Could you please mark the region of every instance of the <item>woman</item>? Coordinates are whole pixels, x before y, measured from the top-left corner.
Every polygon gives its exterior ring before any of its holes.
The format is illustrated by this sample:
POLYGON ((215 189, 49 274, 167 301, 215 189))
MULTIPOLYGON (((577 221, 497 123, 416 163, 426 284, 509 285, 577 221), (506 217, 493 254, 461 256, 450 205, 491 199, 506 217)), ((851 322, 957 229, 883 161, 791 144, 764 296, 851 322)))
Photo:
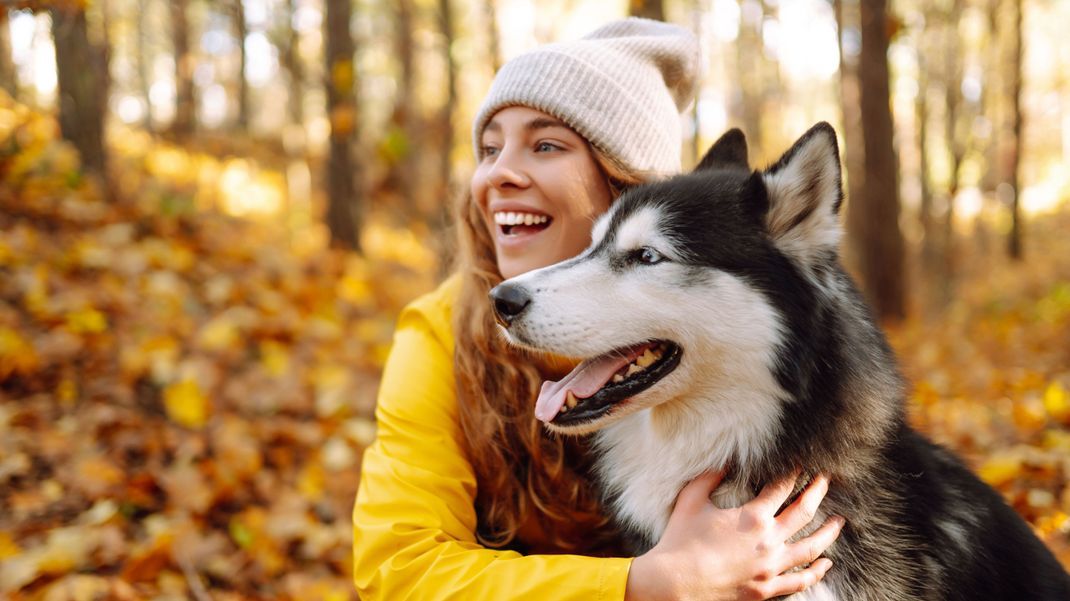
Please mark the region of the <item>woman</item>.
POLYGON ((832 519, 808 537, 794 544, 785 542, 809 522, 828 485, 820 476, 782 513, 775 515, 794 487, 793 481, 775 482, 742 508, 720 511, 708 500, 721 475, 701 475, 681 491, 665 534, 654 548, 638 558, 626 557, 590 483, 584 440, 549 437, 532 414, 541 381, 559 378, 573 366, 560 358, 529 356, 505 344, 495 329, 486 292, 503 279, 577 255, 590 241, 590 225, 625 187, 679 171, 680 112, 691 100, 699 60, 697 41, 680 27, 654 21, 629 19, 610 24, 575 42, 549 45, 515 58, 501 69, 475 121, 474 136, 478 162, 467 197, 459 207, 460 265, 456 276, 403 310, 380 388, 377 440, 365 453, 354 516, 355 581, 363 599, 566 599, 762 599, 799 591, 819 580, 832 564, 819 556, 838 535, 842 520, 832 519))

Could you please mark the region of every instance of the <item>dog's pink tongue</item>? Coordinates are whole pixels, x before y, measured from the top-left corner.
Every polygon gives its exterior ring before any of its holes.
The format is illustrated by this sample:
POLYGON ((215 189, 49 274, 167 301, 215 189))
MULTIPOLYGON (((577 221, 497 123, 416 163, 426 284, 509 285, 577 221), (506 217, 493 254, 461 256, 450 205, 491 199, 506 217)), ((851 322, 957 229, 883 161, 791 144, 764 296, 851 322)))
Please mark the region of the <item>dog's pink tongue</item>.
POLYGON ((544 422, 549 422, 557 415, 566 400, 567 392, 571 390, 577 398, 588 398, 600 389, 612 376, 617 371, 629 363, 633 358, 616 352, 583 361, 560 381, 544 381, 536 403, 535 412, 536 418, 544 422))

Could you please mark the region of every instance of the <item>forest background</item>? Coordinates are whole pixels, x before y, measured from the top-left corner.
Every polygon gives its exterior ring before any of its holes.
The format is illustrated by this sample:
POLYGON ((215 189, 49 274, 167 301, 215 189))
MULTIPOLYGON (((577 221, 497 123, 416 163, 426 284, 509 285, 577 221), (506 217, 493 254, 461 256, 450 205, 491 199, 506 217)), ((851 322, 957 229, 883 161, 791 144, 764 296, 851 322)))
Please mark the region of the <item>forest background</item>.
POLYGON ((615 0, 67 0, 51 2, 0 1, 0 556, 0 594, 15 599, 356 598, 350 582, 351 509, 363 450, 374 437, 375 392, 399 309, 449 273, 451 240, 449 205, 465 189, 473 164, 469 124, 497 66, 534 45, 577 36, 627 13, 672 21, 697 33, 706 63, 696 102, 683 117, 685 167, 730 126, 746 131, 753 164, 767 164, 817 120, 832 122, 839 133, 847 179, 845 261, 884 324, 912 385, 908 407, 913 424, 960 454, 1021 513, 1068 567, 1070 560, 1070 43, 1070 3, 1057 0, 615 0))

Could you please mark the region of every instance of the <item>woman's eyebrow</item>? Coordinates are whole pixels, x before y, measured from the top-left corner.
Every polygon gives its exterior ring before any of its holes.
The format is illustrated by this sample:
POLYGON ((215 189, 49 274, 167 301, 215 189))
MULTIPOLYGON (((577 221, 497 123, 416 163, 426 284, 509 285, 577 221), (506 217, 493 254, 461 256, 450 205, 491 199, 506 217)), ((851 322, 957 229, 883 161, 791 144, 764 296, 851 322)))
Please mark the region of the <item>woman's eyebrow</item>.
POLYGON ((548 128, 559 127, 570 129, 567 125, 555 119, 544 117, 537 117, 525 123, 525 130, 532 131, 548 128))
MULTIPOLYGON (((535 117, 524 124, 524 129, 530 132, 542 129, 560 127, 573 131, 567 125, 558 120, 546 117, 535 117)), ((492 119, 484 128, 484 132, 491 132, 500 133, 502 129, 501 124, 492 119)))

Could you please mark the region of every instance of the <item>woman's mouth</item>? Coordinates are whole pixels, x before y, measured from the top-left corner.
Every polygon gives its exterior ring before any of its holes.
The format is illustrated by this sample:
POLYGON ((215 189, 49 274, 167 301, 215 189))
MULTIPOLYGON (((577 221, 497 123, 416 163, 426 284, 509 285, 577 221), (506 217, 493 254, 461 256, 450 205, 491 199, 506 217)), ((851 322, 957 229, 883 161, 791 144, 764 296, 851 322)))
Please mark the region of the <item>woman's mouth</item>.
POLYGON ((523 236, 538 233, 549 227, 553 220, 548 215, 536 213, 515 211, 502 211, 492 214, 499 231, 502 235, 510 238, 523 236))

